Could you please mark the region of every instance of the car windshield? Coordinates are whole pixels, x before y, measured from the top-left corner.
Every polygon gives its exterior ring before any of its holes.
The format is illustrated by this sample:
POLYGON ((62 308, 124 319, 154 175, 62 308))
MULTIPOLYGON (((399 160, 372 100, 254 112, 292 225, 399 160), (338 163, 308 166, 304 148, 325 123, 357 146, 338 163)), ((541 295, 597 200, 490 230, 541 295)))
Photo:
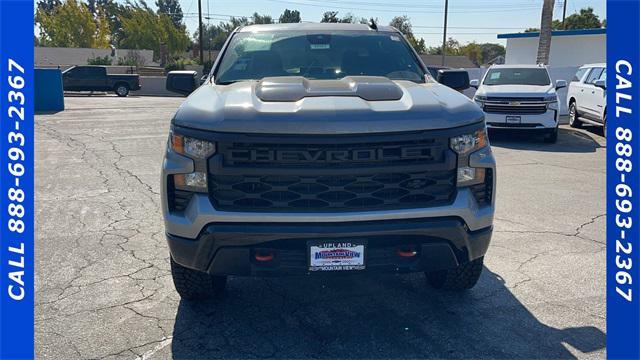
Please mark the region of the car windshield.
POLYGON ((486 85, 534 85, 543 86, 550 85, 550 80, 546 69, 542 68, 493 68, 495 69, 490 69, 485 77, 483 84, 486 85))
POLYGON ((225 51, 215 75, 216 84, 227 84, 243 80, 258 80, 265 77, 282 76, 302 76, 309 79, 340 79, 346 76, 381 76, 396 80, 408 80, 416 82, 425 82, 425 74, 417 59, 402 36, 396 33, 367 31, 339 31, 327 33, 302 31, 274 31, 270 32, 241 32, 234 35, 225 51))

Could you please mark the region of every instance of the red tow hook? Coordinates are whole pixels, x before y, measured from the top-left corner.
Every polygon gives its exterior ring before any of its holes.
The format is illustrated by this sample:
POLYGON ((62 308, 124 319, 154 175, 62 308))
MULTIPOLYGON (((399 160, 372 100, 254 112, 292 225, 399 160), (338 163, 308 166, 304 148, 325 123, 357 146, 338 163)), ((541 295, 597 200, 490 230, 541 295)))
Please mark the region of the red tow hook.
POLYGON ((269 262, 273 260, 275 256, 273 252, 271 251, 266 251, 258 250, 260 251, 256 251, 254 256, 257 261, 262 262, 269 262))
POLYGON ((408 246, 404 247, 398 248, 397 252, 398 256, 408 258, 416 256, 418 252, 417 251, 415 246, 408 246))

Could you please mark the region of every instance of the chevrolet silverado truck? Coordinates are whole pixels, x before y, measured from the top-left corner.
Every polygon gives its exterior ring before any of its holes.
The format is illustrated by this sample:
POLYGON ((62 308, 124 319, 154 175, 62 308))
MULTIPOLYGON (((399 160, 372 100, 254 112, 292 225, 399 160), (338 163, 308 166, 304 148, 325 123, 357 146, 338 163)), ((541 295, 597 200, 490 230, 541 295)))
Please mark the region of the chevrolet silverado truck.
POLYGON ((556 91, 567 86, 566 80, 557 80, 555 84, 552 84, 547 68, 542 65, 493 65, 486 72, 481 82, 476 79, 471 81, 471 86, 477 88, 474 100, 485 111, 487 129, 508 129, 522 131, 526 131, 543 135, 544 143, 556 143, 558 136, 559 117, 560 103, 556 91))
POLYGON ((173 116, 161 176, 162 207, 174 285, 183 299, 200 299, 221 293, 229 276, 264 276, 338 274, 366 272, 424 272, 430 284, 438 289, 467 290, 477 283, 492 234, 496 180, 495 161, 485 132, 484 114, 476 104, 458 91, 436 82, 401 33, 394 28, 351 24, 276 24, 244 26, 232 32, 206 82, 201 87, 193 71, 171 72, 167 80, 167 89, 190 95, 173 116))
POLYGON ((136 91, 141 89, 139 75, 135 74, 108 74, 105 66, 73 66, 62 73, 64 91, 114 91, 115 94, 121 97, 126 97, 130 91, 136 91))

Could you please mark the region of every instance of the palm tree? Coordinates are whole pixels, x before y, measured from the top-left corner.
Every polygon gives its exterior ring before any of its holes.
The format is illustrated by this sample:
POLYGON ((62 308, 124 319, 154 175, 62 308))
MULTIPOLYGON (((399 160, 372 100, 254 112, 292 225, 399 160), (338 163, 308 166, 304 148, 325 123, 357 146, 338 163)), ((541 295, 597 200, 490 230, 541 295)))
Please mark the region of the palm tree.
POLYGON ((552 31, 553 12, 554 6, 554 0, 544 0, 541 18, 541 24, 537 57, 537 64, 548 64, 551 45, 552 31))

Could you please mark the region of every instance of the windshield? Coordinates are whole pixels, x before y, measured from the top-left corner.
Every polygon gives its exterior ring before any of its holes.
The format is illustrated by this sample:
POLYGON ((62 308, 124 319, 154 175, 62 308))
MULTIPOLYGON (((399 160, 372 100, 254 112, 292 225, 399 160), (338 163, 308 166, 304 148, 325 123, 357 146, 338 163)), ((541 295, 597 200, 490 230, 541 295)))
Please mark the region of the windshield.
POLYGON ((275 31, 271 32, 239 33, 234 35, 225 51, 215 76, 216 84, 226 84, 242 80, 258 80, 265 77, 280 76, 301 76, 311 79, 340 79, 346 76, 381 76, 396 80, 408 80, 416 82, 425 82, 424 73, 416 58, 401 35, 388 32, 358 31, 349 31, 325 33, 298 31, 275 31))
POLYGON ((488 85, 534 85, 543 86, 550 85, 550 80, 546 69, 542 68, 496 68, 494 69, 490 69, 485 77, 483 84, 488 85))

